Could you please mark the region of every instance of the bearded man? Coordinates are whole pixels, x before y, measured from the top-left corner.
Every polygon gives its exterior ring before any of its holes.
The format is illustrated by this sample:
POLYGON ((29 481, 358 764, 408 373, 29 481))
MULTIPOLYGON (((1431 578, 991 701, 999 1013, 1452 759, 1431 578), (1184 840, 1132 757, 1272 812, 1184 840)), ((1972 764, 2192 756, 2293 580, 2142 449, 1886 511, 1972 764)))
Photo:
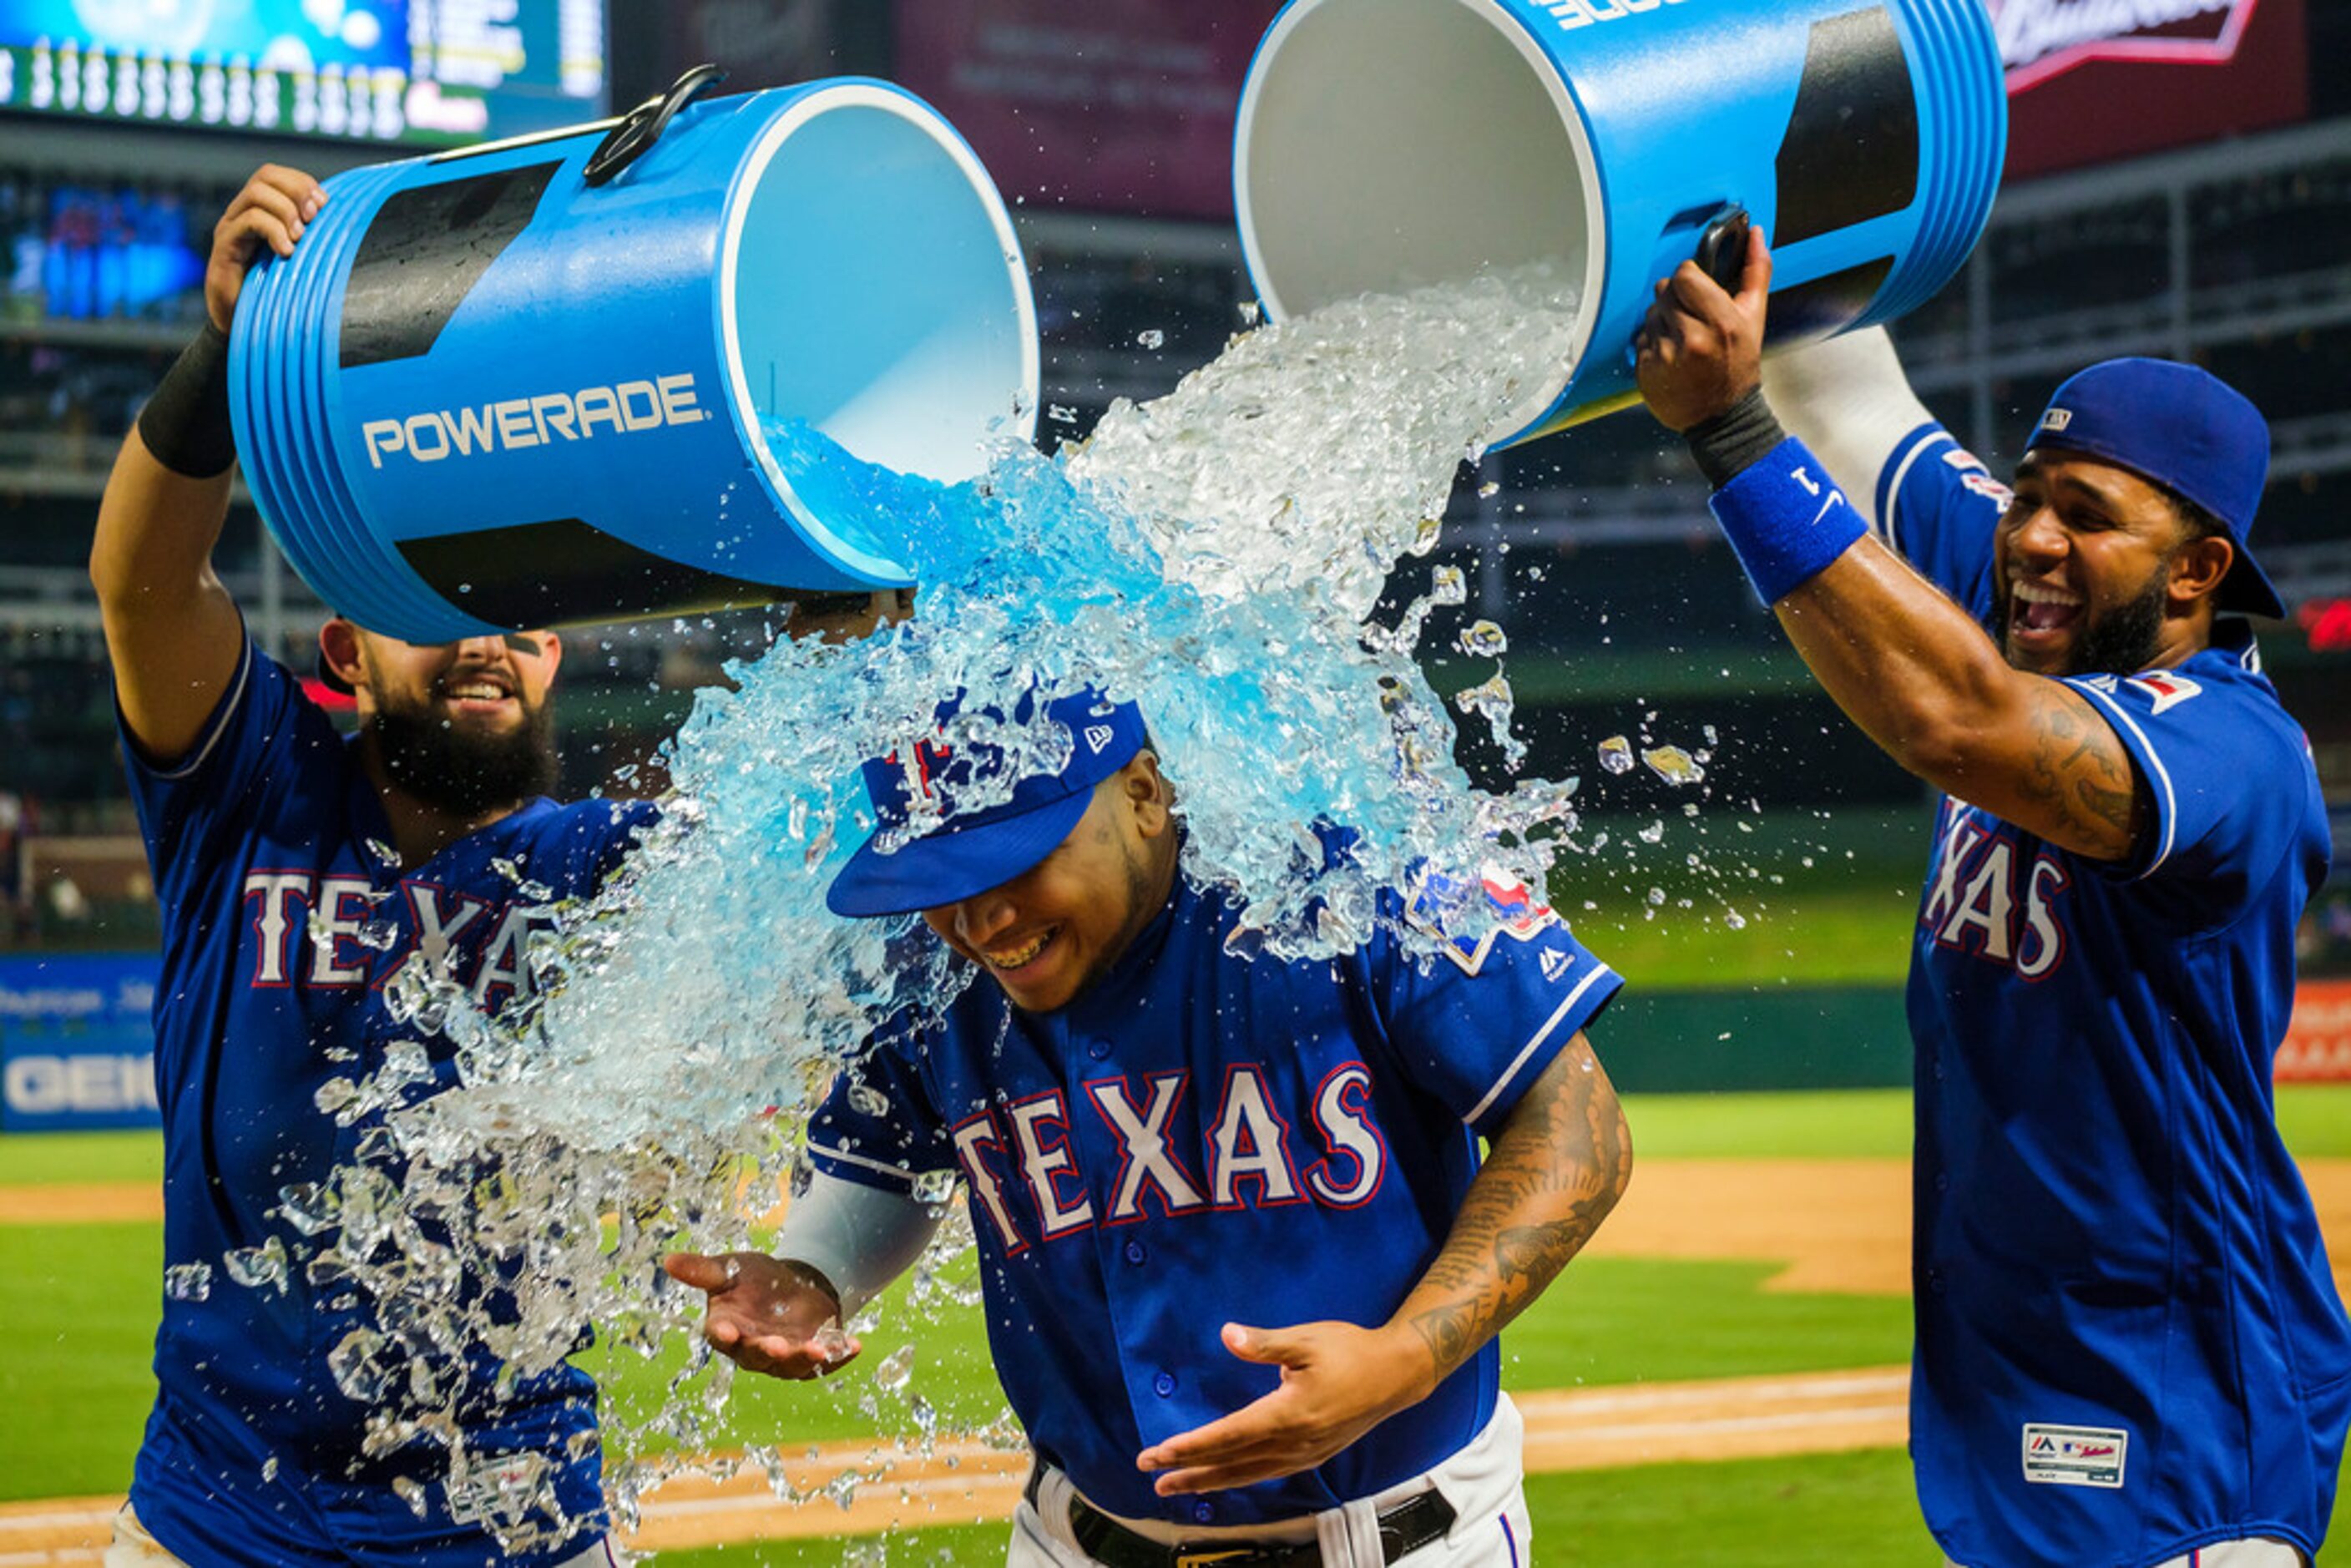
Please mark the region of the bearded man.
POLYGON ((359 733, 347 742, 291 674, 252 643, 210 559, 226 514, 235 455, 227 410, 226 340, 245 274, 264 246, 286 256, 328 197, 307 174, 272 165, 255 174, 219 222, 206 277, 207 329, 165 379, 123 445, 102 500, 90 563, 113 668, 123 752, 162 908, 162 967, 155 1009, 157 1088, 164 1122, 165 1291, 153 1364, 160 1385, 107 1563, 113 1568, 192 1563, 607 1564, 593 1384, 570 1367, 510 1381, 475 1375, 454 1413, 483 1482, 455 1485, 439 1445, 369 1449, 367 1392, 401 1370, 342 1350, 365 1309, 309 1278, 295 1215, 308 1212, 371 1123, 339 1125, 320 1091, 422 1061, 425 1092, 454 1076, 444 1041, 416 1038, 386 1010, 386 990, 413 964, 492 1009, 531 989, 528 943, 552 901, 589 892, 618 863, 647 808, 600 800, 562 806, 542 797, 556 775, 549 697, 562 644, 544 631, 414 647, 333 618, 319 632, 320 671, 356 696, 359 733), (501 1482, 535 1478, 554 1504, 538 1545, 507 1553, 485 1522, 501 1482))
POLYGON ((2058 387, 2006 487, 1926 414, 1881 332, 1857 335, 1761 363, 1771 262, 1758 229, 1735 295, 1688 264, 1662 282, 1637 342, 1640 389, 1661 423, 1683 434, 1715 490, 1710 506, 1758 591, 1827 693, 1895 760, 1942 793, 1933 856, 1914 935, 1907 1009, 1917 1054, 1911 1449, 1924 1515, 1951 1563, 1980 1568, 2294 1568, 2316 1555, 2327 1526, 2351 1408, 2351 1335, 2308 1193, 2275 1125, 2271 1069, 2294 1002, 2295 925, 2330 857, 2326 815, 2308 743, 2263 674, 2246 612, 2278 619, 2283 605, 2247 546, 2268 470, 2269 427, 2244 396, 2195 366, 2136 358, 2094 364, 2058 387))

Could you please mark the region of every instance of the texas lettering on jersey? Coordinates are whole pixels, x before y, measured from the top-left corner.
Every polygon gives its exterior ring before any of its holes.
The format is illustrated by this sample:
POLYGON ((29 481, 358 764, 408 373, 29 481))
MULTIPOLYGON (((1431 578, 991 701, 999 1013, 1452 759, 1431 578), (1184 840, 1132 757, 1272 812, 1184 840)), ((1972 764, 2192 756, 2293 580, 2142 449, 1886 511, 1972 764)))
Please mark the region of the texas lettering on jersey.
POLYGON ((534 989, 528 957, 531 935, 553 928, 552 917, 533 905, 516 904, 500 908, 476 897, 450 894, 427 882, 402 882, 396 895, 377 890, 366 876, 258 869, 246 873, 243 892, 255 938, 248 984, 256 988, 360 989, 382 986, 415 954, 437 964, 477 1002, 491 1009, 534 989))
POLYGON ((1116 1145, 1120 1163, 1108 1192, 1092 1192, 1073 1159, 1070 1101, 1059 1088, 980 1111, 949 1129, 977 1209, 987 1213, 1009 1256, 1104 1225, 1126 1224, 1155 1214, 1162 1218, 1313 1203, 1330 1208, 1359 1207, 1377 1192, 1387 1170, 1387 1143, 1370 1115, 1372 1071, 1362 1061, 1348 1061, 1328 1072, 1313 1094, 1311 1127, 1294 1130, 1275 1108, 1265 1069, 1247 1062, 1228 1065, 1205 1139, 1179 1151, 1168 1134, 1179 1107, 1196 1087, 1189 1071, 1085 1082, 1077 1114, 1097 1116, 1116 1145))
POLYGON ((2041 980, 2064 961, 2067 946, 2059 902, 2072 883, 2063 862, 2044 847, 2026 859, 2012 829, 1978 811, 1953 804, 1919 920, 1938 945, 2010 968, 2025 980, 2041 980))

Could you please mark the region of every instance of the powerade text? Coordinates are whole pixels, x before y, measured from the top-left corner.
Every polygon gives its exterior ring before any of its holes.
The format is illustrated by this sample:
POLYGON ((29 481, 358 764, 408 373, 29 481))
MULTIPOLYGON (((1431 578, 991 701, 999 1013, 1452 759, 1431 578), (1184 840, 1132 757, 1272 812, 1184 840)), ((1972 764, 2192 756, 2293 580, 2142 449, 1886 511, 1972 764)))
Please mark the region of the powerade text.
POLYGON ((402 455, 419 463, 594 437, 601 425, 616 434, 699 423, 710 416, 698 403, 694 376, 684 373, 488 402, 367 422, 360 428, 371 465, 381 470, 388 455, 402 455))

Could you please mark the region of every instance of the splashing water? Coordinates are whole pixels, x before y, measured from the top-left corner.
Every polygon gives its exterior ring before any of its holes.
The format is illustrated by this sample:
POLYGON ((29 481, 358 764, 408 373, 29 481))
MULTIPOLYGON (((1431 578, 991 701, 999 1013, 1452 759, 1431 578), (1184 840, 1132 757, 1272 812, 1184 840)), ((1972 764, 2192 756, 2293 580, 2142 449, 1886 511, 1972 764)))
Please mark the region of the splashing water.
MULTIPOLYGON (((799 1117, 836 1065, 896 1009, 944 1006, 970 976, 914 918, 845 923, 821 912, 824 885, 872 826, 858 765, 935 727, 941 700, 967 690, 1001 706, 967 706, 948 722, 947 743, 999 746, 1011 766, 941 800, 942 815, 991 805, 1026 774, 1058 769, 1072 740, 1058 724, 1006 717, 1022 692, 1055 697, 1086 686, 1142 704, 1184 823, 1184 873, 1234 897, 1257 950, 1284 960, 1346 952, 1372 934, 1379 890, 1411 886, 1425 866, 1489 868, 1542 887, 1575 785, 1526 778, 1503 795, 1480 795, 1453 762, 1454 724, 1412 657, 1429 611, 1467 597, 1459 571, 1438 566, 1390 626, 1372 617, 1398 560, 1430 550, 1455 477, 1515 405, 1568 362, 1575 304, 1551 269, 1537 267, 1395 298, 1366 298, 1249 334, 1156 402, 1114 404, 1087 444, 1051 459, 1007 443, 978 482, 947 487, 865 465, 803 425, 767 433, 791 488, 824 516, 870 517, 924 586, 916 618, 853 645, 787 641, 705 692, 666 750, 674 793, 629 862, 599 895, 565 908, 528 956, 536 990, 493 1019, 421 956, 388 988, 395 1018, 433 1045, 456 1089, 414 1103, 424 1063, 405 1048, 332 1087, 338 1118, 388 1117, 389 1134, 326 1193, 288 1191, 284 1217, 319 1249, 307 1275, 359 1290, 409 1358, 409 1384, 440 1406, 381 1421, 381 1437, 448 1444, 453 1499, 479 1494, 478 1463, 446 1411, 488 1350, 523 1376, 559 1365, 593 1323, 607 1345, 653 1356, 674 1335, 695 1345, 653 1417, 606 1411, 607 1490, 619 1520, 677 1465, 654 1450, 707 1446, 730 1369, 698 1346, 702 1297, 660 1274, 660 1254, 682 1243, 710 1252, 749 1245, 755 1203, 791 1173, 799 1117), (1309 830, 1322 821, 1357 830, 1353 853, 1336 862, 1309 830), (511 1302, 495 1321, 456 1279, 500 1281, 511 1302)), ((494 1500, 472 1504, 510 1550, 547 1544, 580 1526, 556 1510, 547 1473, 501 1474, 494 1500)), ((378 1337, 361 1329, 337 1346, 336 1378, 353 1397, 392 1397, 378 1337)), ((1518 765, 1510 685, 1500 670, 1458 699, 1518 765)), ((917 1304, 967 1301, 936 1247, 914 1270, 917 1304)), ((1494 915, 1468 896, 1432 912, 1452 935, 1475 940, 1494 915)), ((912 1363, 890 1357, 869 1383, 905 1400, 912 1363)), ((1499 661, 1509 640, 1480 622, 1463 644, 1499 661)), ((1440 938, 1403 932, 1426 955, 1440 938)))
POLYGON ((1700 760, 1678 746, 1666 745, 1642 750, 1641 760, 1658 777, 1677 787, 1698 783, 1705 778, 1705 769, 1700 760))

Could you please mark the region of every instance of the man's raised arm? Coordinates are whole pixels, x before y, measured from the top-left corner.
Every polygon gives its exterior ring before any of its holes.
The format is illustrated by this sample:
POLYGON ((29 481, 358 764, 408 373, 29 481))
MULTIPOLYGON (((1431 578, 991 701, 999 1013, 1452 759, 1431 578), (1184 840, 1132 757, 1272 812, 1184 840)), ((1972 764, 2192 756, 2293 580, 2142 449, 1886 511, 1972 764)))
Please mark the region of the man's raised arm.
POLYGON ((1711 505, 1749 577, 1823 688, 1870 737, 1907 772, 2063 847, 2098 860, 2124 859, 2146 819, 2146 802, 2122 744, 2085 699, 2060 681, 2015 669, 1968 613, 1868 534, 1865 520, 1808 444, 1785 434, 1763 395, 1761 352, 1771 275, 1769 250, 1757 229, 1735 296, 1688 263, 1664 282, 1636 342, 1640 387, 1654 414, 1670 430, 1704 434, 1693 446, 1717 492, 1711 505))
POLYGON ((89 566, 114 671, 117 695, 130 735, 152 759, 177 760, 193 747, 238 668, 243 637, 241 616, 211 564, 225 517, 235 461, 227 394, 228 334, 246 272, 264 246, 285 257, 327 197, 315 180, 298 171, 266 164, 246 183, 216 226, 205 277, 207 326, 165 377, 124 442, 101 499, 89 566))

